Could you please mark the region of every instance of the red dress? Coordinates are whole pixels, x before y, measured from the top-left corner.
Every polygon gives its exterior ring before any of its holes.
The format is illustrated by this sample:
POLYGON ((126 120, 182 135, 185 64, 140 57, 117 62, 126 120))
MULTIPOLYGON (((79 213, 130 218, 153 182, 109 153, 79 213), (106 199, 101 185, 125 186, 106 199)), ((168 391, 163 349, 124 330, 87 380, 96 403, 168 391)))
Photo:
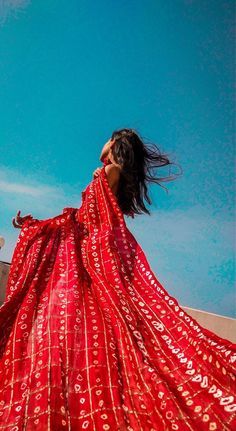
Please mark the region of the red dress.
POLYGON ((128 229, 116 199, 109 186, 105 171, 105 162, 99 177, 91 181, 82 194, 81 208, 64 208, 62 214, 45 220, 26 220, 19 235, 13 255, 5 302, 0 308, 0 431, 75 431, 84 430, 171 431, 178 430, 211 431, 236 430, 236 344, 220 337, 203 327, 180 307, 178 301, 168 293, 155 276, 140 246, 128 229))

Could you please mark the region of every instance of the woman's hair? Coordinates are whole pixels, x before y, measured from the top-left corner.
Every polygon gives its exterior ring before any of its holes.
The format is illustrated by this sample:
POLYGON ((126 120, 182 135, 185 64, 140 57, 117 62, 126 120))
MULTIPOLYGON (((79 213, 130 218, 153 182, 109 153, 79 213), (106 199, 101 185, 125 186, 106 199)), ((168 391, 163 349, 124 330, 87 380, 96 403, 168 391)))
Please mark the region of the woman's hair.
POLYGON ((156 177, 154 170, 163 166, 176 164, 171 162, 167 154, 162 154, 156 144, 144 142, 143 140, 135 129, 124 128, 113 131, 111 138, 115 143, 111 150, 115 162, 122 166, 117 194, 117 199, 119 206, 124 214, 134 217, 134 214, 139 214, 146 213, 150 215, 150 211, 145 207, 144 199, 150 204, 152 203, 148 193, 148 189, 147 184, 151 182, 156 183, 162 187, 164 187, 158 182, 171 181, 181 174, 173 176, 163 177, 156 177))

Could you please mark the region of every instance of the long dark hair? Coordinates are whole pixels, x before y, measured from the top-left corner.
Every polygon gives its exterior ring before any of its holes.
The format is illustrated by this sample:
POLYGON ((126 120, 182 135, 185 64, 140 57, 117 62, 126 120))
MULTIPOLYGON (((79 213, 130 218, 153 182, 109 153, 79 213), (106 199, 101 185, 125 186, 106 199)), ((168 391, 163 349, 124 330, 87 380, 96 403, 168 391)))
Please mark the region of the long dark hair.
POLYGON ((111 150, 114 159, 121 167, 121 171, 117 196, 118 203, 123 213, 134 218, 134 214, 140 214, 145 213, 150 215, 150 211, 146 207, 144 203, 144 198, 150 205, 152 202, 148 194, 147 183, 153 182, 163 187, 159 182, 168 181, 172 181, 182 174, 182 169, 180 174, 172 175, 165 177, 156 177, 152 171, 156 168, 159 168, 164 166, 177 164, 170 161, 168 154, 163 154, 156 144, 145 142, 136 129, 123 128, 113 131, 111 138, 115 143, 111 150))

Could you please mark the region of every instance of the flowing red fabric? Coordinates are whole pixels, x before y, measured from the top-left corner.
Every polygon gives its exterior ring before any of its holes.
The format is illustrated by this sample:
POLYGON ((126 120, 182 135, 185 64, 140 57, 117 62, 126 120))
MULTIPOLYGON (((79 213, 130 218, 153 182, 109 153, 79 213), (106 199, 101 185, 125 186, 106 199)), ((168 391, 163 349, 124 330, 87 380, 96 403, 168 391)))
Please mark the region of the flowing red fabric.
POLYGON ((20 232, 14 252, 7 286, 6 299, 0 310, 1 339, 0 344, 0 429, 8 431, 31 431, 126 430, 159 431, 170 430, 219 431, 236 429, 236 344, 220 337, 203 327, 181 308, 177 300, 168 293, 155 276, 140 246, 128 229, 118 203, 109 186, 104 164, 101 173, 97 178, 91 181, 82 193, 82 202, 79 208, 64 208, 62 214, 45 220, 32 219, 26 220, 20 232))

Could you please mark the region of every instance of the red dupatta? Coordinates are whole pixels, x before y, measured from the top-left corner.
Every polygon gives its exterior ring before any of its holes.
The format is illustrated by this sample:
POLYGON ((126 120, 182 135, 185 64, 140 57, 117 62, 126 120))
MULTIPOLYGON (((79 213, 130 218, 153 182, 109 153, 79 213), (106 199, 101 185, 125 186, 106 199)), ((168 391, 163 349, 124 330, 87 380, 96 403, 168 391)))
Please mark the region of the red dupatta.
POLYGON ((236 344, 220 337, 203 327, 181 308, 177 300, 166 291, 153 272, 141 247, 127 227, 122 213, 109 185, 105 170, 106 161, 100 175, 90 183, 82 193, 82 202, 80 208, 64 208, 63 213, 45 220, 32 219, 25 222, 19 235, 13 255, 7 287, 6 300, 0 308, 0 350, 1 354, 0 383, 0 430, 80 430, 172 430, 232 430, 236 428, 236 344))

